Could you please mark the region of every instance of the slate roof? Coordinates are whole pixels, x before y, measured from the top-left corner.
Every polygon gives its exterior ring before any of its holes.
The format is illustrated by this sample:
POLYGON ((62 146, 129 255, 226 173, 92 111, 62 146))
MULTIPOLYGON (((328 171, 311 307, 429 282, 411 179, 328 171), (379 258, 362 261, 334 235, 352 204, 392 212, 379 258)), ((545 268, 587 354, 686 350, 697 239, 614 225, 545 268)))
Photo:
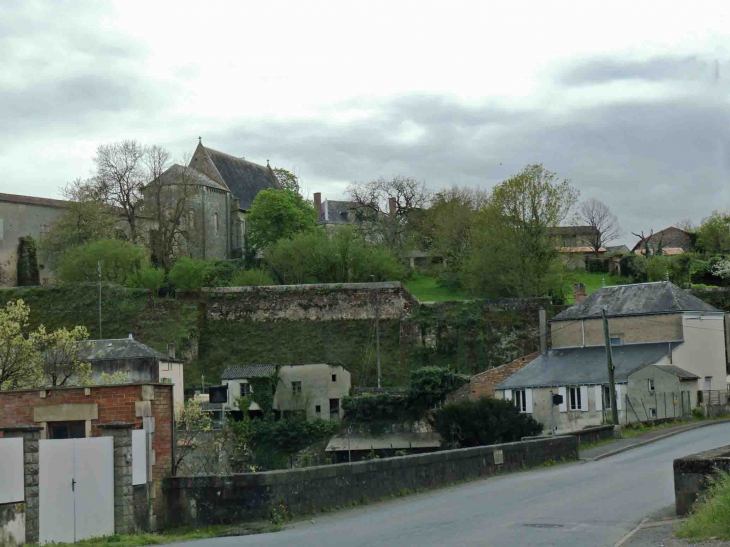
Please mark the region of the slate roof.
MULTIPOLYGON (((508 389, 538 387, 595 384, 608 384, 606 355, 604 345, 579 348, 551 349, 546 355, 541 355, 493 389, 508 389)), ((615 368, 615 381, 626 382, 630 373, 645 366, 653 364, 669 354, 670 342, 651 343, 612 346, 612 355, 615 368)), ((678 347, 683 342, 671 343, 672 348, 678 347)))
POLYGON ((681 379, 699 379, 699 376, 698 376, 679 367, 672 365, 654 365, 658 368, 664 371, 674 375, 681 379))
POLYGON ((270 376, 276 369, 276 365, 266 364, 260 364, 256 365, 236 365, 227 367, 224 371, 221 377, 223 379, 243 379, 265 377, 270 376))
POLYGON ((601 316, 601 310, 605 307, 607 316, 643 315, 669 313, 677 313, 685 311, 714 312, 721 311, 667 281, 605 287, 594 292, 580 303, 570 307, 554 317, 551 321, 568 321, 586 318, 595 318, 601 316))
POLYGON ((183 362, 182 360, 173 358, 133 339, 125 338, 127 339, 112 339, 90 340, 82 344, 84 346, 79 355, 82 360, 87 361, 112 360, 142 358, 153 358, 166 361, 175 362, 183 362))
MULTIPOLYGON (((327 200, 322 204, 327 206, 327 222, 332 223, 345 223, 349 222, 348 217, 353 204, 352 202, 331 200, 327 200)), ((325 212, 323 208, 321 215, 320 221, 325 221, 325 212)))
MULTIPOLYGON (((175 164, 162 173, 159 178, 164 185, 180 184, 182 182, 189 184, 194 184, 211 188, 226 192, 230 191, 203 173, 192 168, 188 168, 179 164, 175 164)), ((154 180, 151 184, 156 184, 154 180)))
POLYGON ((207 147, 203 147, 234 197, 239 199, 240 208, 248 210, 259 191, 272 188, 280 188, 279 183, 271 169, 267 166, 263 166, 207 147))

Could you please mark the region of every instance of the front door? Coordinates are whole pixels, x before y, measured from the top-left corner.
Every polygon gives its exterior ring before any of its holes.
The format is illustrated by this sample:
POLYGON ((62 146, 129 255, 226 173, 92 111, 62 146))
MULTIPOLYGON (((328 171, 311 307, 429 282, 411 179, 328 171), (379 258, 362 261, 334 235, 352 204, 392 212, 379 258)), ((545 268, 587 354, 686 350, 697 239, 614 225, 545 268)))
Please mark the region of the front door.
POLYGON ((46 440, 39 441, 39 529, 40 543, 57 542, 75 542, 83 539, 114 534, 114 480, 113 475, 114 453, 112 436, 80 439, 46 440))

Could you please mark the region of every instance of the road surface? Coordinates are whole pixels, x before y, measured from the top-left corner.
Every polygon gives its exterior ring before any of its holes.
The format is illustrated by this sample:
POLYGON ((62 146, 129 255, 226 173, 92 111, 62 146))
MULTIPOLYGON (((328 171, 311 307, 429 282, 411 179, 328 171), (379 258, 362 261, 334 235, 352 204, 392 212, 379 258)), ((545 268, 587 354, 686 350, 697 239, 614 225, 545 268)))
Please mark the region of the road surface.
POLYGON ((730 444, 730 424, 720 424, 683 433, 597 462, 569 464, 505 475, 420 494, 393 501, 316 517, 314 525, 307 520, 281 532, 261 535, 203 540, 184 544, 188 547, 235 547, 252 545, 268 547, 300 547, 413 546, 424 547, 449 545, 470 546, 587 546, 611 546, 646 517, 664 510, 669 512, 674 503, 672 462, 675 458, 730 444))

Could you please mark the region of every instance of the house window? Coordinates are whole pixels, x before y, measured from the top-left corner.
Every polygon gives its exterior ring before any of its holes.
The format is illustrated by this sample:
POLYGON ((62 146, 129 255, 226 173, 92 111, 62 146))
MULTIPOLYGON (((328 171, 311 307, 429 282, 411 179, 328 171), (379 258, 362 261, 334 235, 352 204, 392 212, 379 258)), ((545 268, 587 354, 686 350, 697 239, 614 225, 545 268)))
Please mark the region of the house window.
POLYGON ((570 387, 569 390, 569 394, 570 410, 582 410, 581 392, 580 387, 570 387))
POLYGON ((708 391, 712 389, 712 377, 705 377, 705 390, 708 391))
POLYGON ((302 393, 302 382, 300 381, 293 381, 291 382, 292 386, 292 390, 294 396, 299 395, 302 393))
POLYGON ((217 234, 219 231, 220 226, 219 221, 219 216, 217 212, 215 213, 214 214, 214 223, 215 233, 217 234))
POLYGON ((648 389, 650 393, 654 393, 655 389, 655 383, 654 379, 648 379, 648 389))
POLYGON ((614 346, 622 345, 622 338, 619 336, 615 337, 610 337, 610 343, 613 347, 614 346))
POLYGON ((606 410, 610 410, 611 408, 611 399, 610 386, 603 386, 603 405, 606 410))
POLYGON ((656 408, 649 408, 649 417, 653 419, 657 417, 656 408))
POLYGON ((337 380, 337 376, 336 374, 332 374, 331 379, 332 377, 332 382, 336 382, 337 380))
POLYGON ((524 388, 523 390, 516 390, 513 392, 515 405, 520 412, 526 412, 527 408, 526 403, 526 396, 524 388))
POLYGON ((316 405, 315 408, 315 412, 318 414, 322 413, 321 412, 321 405, 316 405))
POLYGON ((47 224, 41 224, 40 229, 40 240, 43 241, 47 234, 50 232, 51 226, 47 224))
POLYGON ((240 390, 241 396, 249 396, 251 393, 251 388, 250 384, 246 383, 242 383, 241 385, 240 383, 240 390))
POLYGON ((85 438, 86 434, 85 421, 73 421, 69 422, 49 422, 49 433, 51 439, 68 439, 85 438))

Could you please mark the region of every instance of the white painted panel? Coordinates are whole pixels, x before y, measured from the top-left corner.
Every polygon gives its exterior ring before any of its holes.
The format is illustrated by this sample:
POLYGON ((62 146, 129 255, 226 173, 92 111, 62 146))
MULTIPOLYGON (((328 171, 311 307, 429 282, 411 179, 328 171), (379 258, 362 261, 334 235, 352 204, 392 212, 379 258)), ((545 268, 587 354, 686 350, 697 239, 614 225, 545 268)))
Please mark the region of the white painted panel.
POLYGON ((559 405, 559 411, 562 412, 566 412, 567 410, 567 392, 566 387, 559 387, 559 396, 560 394, 563 398, 563 402, 559 405))
POLYGON ((510 389, 505 389, 504 392, 504 399, 507 400, 511 401, 512 399, 512 390, 510 389))
POLYGON ((75 457, 74 472, 76 480, 75 498, 76 528, 76 541, 89 538, 114 534, 114 479, 113 475, 114 455, 113 437, 95 437, 97 438, 75 439, 75 457))
POLYGON ((615 387, 616 391, 616 395, 617 401, 616 406, 617 410, 622 410, 622 404, 624 397, 625 392, 625 388, 624 385, 616 385, 615 387))
POLYGON ((603 386, 599 385, 595 385, 597 386, 594 386, 595 390, 594 397, 595 401, 596 411, 601 411, 603 410, 603 406, 602 393, 603 386))
POLYGON ((41 545, 52 541, 74 543, 74 494, 72 482, 74 478, 74 439, 64 440, 39 440, 39 537, 41 545))
POLYGON ((141 485, 147 483, 147 441, 146 443, 147 433, 145 430, 132 430, 132 454, 133 458, 132 481, 133 485, 141 485))
POLYGON ((526 413, 533 413, 533 390, 531 389, 525 389, 526 409, 526 413))
POLYGON ((23 438, 2 438, 0 441, 0 470, 0 504, 4 504, 24 501, 24 481, 23 438))
POLYGON ((580 386, 581 401, 581 408, 580 410, 584 412, 588 411, 588 386, 580 386))

